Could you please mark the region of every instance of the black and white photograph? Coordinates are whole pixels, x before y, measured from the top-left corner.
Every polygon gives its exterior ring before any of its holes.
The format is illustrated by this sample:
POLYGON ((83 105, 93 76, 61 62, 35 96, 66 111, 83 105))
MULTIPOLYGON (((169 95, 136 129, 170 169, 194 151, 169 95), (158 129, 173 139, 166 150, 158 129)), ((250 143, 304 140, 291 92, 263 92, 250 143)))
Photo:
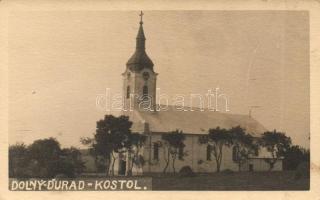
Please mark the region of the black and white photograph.
POLYGON ((306 10, 171 10, 141 9, 88 10, 16 10, 8 12, 7 25, 8 124, 7 169, 8 190, 12 192, 31 191, 47 192, 68 191, 83 192, 110 191, 200 191, 310 191, 311 150, 310 87, 310 13, 306 10))

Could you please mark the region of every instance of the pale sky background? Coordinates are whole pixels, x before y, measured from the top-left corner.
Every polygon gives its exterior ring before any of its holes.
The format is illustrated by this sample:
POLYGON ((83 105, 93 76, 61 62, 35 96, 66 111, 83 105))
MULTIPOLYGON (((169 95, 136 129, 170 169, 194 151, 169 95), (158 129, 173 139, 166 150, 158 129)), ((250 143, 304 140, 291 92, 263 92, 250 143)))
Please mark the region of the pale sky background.
MULTIPOLYGON (((293 139, 293 143, 309 148, 309 25, 307 12, 255 11, 145 11, 144 20, 147 53, 154 63, 154 68, 158 75, 157 87, 161 88, 161 92, 168 95, 198 93, 205 94, 210 89, 218 87, 230 98, 230 113, 249 114, 249 106, 262 106, 252 110, 252 116, 270 130, 276 129, 285 132, 293 139)), ((50 11, 46 12, 12 12, 9 21, 9 138, 10 144, 18 142, 31 143, 34 139, 56 137, 63 146, 80 146, 80 137, 92 136, 97 121, 108 113, 95 106, 96 96, 105 92, 105 88, 110 88, 113 93, 122 93, 122 73, 125 69, 125 64, 134 51, 139 19, 139 11, 124 12, 96 11, 50 11)))

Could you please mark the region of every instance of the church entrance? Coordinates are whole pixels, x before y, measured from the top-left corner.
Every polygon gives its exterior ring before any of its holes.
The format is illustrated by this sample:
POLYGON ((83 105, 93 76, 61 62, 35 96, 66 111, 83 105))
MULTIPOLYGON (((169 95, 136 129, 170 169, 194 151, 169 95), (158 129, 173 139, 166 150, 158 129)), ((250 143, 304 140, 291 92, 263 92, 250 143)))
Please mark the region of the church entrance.
POLYGON ((119 163, 119 170, 118 174, 121 175, 125 175, 126 171, 126 161, 122 160, 120 160, 119 163))

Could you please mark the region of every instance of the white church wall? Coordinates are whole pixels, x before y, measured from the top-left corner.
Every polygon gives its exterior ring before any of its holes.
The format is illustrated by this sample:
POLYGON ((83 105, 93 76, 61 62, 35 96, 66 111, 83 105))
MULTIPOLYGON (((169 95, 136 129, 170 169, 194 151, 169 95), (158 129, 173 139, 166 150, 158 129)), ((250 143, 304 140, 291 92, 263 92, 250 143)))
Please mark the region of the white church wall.
MULTIPOLYGON (((199 135, 186 135, 185 142, 184 140, 185 146, 184 150, 185 154, 182 161, 177 156, 175 164, 175 171, 178 172, 184 166, 190 166, 194 172, 205 173, 216 172, 216 165, 215 158, 211 154, 211 160, 207 160, 207 145, 201 145, 198 141, 199 135)), ((145 166, 140 167, 134 165, 132 171, 133 175, 140 175, 144 173, 162 173, 166 165, 164 157, 164 148, 159 146, 158 160, 154 159, 154 143, 162 141, 161 134, 157 133, 151 133, 151 142, 149 136, 145 145, 140 152, 143 156, 145 161, 145 166), (150 147, 150 141, 151 143, 151 150, 150 147)), ((259 156, 252 158, 245 163, 241 167, 241 171, 249 171, 250 169, 254 171, 269 171, 269 165, 264 159, 270 157, 264 148, 258 152, 263 156, 259 156)), ((234 171, 239 171, 237 163, 232 160, 232 147, 223 147, 223 154, 220 171, 228 169, 234 171)), ((88 163, 86 164, 88 171, 94 171, 95 169, 93 160, 87 155, 83 157, 88 163)), ((119 175, 120 163, 120 159, 118 154, 114 154, 116 158, 114 166, 114 171, 115 175, 119 175)), ((282 171, 282 160, 278 160, 274 166, 273 171, 282 171)), ((130 166, 130 162, 128 156, 124 155, 122 157, 126 162, 126 171, 130 166)), ((172 161, 171 160, 167 169, 167 172, 173 172, 172 161)))
MULTIPOLYGON (((186 146, 185 146, 184 150, 186 154, 182 160, 177 158, 175 164, 175 168, 177 173, 184 166, 190 166, 194 172, 207 173, 216 171, 216 165, 215 158, 211 154, 211 160, 207 160, 207 145, 202 145, 198 143, 199 135, 186 135, 186 138, 184 142, 186 146)), ((147 162, 143 169, 144 172, 163 172, 164 166, 165 168, 164 152, 163 148, 159 148, 159 159, 154 161, 153 156, 153 150, 154 152, 153 143, 156 142, 161 141, 161 134, 152 134, 151 142, 152 144, 151 152, 149 152, 149 148, 149 144, 147 144, 148 147, 145 149, 144 154, 145 159, 148 160, 151 153, 151 166, 147 162)), ((234 171, 239 171, 238 163, 232 160, 232 146, 230 147, 223 147, 223 153, 220 170, 222 171, 227 169, 234 171)), ((251 166, 254 171, 265 171, 269 170, 269 164, 262 158, 258 156, 258 157, 249 160, 245 163, 241 165, 241 171, 249 171, 251 166)), ((282 170, 282 160, 275 163, 273 170, 278 171, 282 170)), ((173 168, 170 162, 166 172, 173 172, 173 168)), ((269 155, 264 148, 259 153, 261 152, 263 156, 269 155)))
MULTIPOLYGON (((248 162, 253 165, 253 170, 256 171, 268 171, 269 169, 269 164, 262 158, 254 158, 256 159, 252 159, 248 162)), ((282 169, 282 160, 278 160, 274 165, 273 169, 271 170, 274 171, 281 171, 282 169)))
MULTIPOLYGON (((185 146, 184 150, 186 154, 183 158, 183 160, 181 160, 177 157, 175 164, 175 171, 178 172, 184 166, 190 166, 194 172, 216 172, 216 165, 215 160, 213 156, 211 156, 211 160, 207 161, 207 146, 199 144, 198 141, 199 136, 195 135, 186 135, 186 138, 184 142, 186 146, 185 146)), ((147 162, 143 169, 144 172, 163 172, 164 167, 165 169, 164 151, 163 147, 159 148, 159 159, 155 160, 153 157, 154 152, 153 143, 156 142, 161 141, 161 134, 152 135, 151 143, 152 143, 151 154, 151 166, 147 162)), ((229 169, 233 171, 238 171, 238 165, 232 159, 232 153, 231 148, 223 148, 223 157, 221 165, 221 170, 229 169)), ((145 159, 148 160, 150 154, 149 147, 145 149, 144 154, 145 159)), ((167 172, 173 172, 172 162, 171 161, 167 169, 167 172)), ((146 144, 149 146, 151 144, 146 144)))

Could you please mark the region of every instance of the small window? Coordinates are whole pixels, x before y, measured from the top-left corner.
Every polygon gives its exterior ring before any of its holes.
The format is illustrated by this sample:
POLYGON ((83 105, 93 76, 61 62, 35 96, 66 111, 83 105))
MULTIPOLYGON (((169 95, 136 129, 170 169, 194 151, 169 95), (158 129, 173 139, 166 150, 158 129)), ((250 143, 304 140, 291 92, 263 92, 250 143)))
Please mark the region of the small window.
POLYGON ((154 143, 153 155, 153 159, 155 160, 159 160, 159 144, 158 143, 154 143))
POLYGON ((207 159, 206 157, 207 161, 209 161, 211 160, 211 146, 209 145, 207 145, 207 155, 206 153, 207 159))
POLYGON ((144 80, 147 81, 149 78, 149 73, 148 72, 144 72, 143 75, 144 80))
POLYGON ((178 157, 181 161, 183 158, 184 152, 184 148, 185 147, 181 146, 180 145, 178 153, 178 157))
POLYGON ((148 96, 148 86, 143 86, 143 95, 144 97, 148 96))
POLYGON ((232 157, 233 161, 238 161, 239 157, 238 159, 238 147, 236 146, 234 146, 232 150, 232 157))
POLYGON ((126 97, 127 99, 130 98, 130 86, 127 86, 127 90, 126 97))

